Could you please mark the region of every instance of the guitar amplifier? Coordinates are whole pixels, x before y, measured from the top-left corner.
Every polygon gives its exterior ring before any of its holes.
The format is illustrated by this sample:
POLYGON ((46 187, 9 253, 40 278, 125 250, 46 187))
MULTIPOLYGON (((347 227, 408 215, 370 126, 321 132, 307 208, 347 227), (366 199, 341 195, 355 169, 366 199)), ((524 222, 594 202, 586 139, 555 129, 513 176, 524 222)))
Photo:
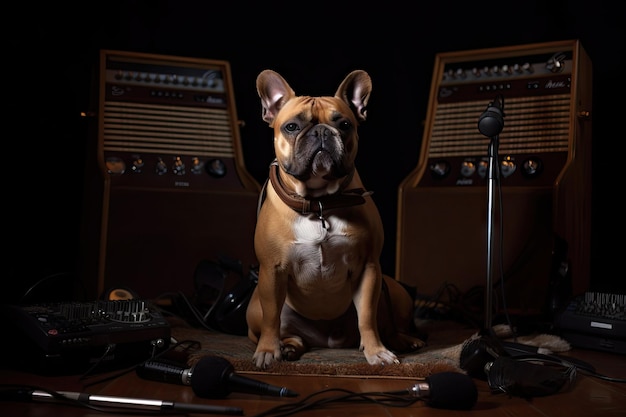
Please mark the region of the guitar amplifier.
POLYGON ((241 261, 243 268, 256 263, 253 241, 259 185, 245 169, 229 63, 225 61, 107 50, 100 52, 98 90, 97 165, 102 184, 96 297, 109 288, 121 287, 130 288, 142 298, 151 299, 165 293, 194 291, 194 275, 199 262, 224 256, 241 261))
POLYGON ((590 269, 591 153, 592 64, 578 39, 553 42, 436 54, 419 163, 399 185, 396 269, 397 280, 416 287, 418 293, 433 296, 443 294, 452 287, 461 294, 486 287, 487 280, 489 225, 493 225, 493 283, 495 288, 503 284, 509 309, 524 314, 540 313, 548 298, 555 263, 563 270, 574 294, 588 289, 590 269), (497 97, 504 102, 504 126, 498 138, 499 159, 493 164, 499 173, 494 202, 498 209, 492 223, 488 221, 489 147, 492 139, 481 134, 478 128, 479 117, 497 97), (563 243, 567 250, 555 249, 563 243))

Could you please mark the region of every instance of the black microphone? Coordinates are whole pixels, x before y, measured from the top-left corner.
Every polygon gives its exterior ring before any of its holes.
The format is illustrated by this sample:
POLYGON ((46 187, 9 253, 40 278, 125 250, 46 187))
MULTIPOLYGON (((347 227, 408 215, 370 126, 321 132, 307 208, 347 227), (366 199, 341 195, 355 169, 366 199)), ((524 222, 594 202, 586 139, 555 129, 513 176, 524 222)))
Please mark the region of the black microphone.
POLYGON ((424 400, 428 406, 435 408, 458 410, 468 410, 474 407, 477 401, 478 393, 477 388, 473 380, 467 375, 456 372, 442 372, 426 377, 423 382, 419 382, 409 389, 412 395, 424 400))
POLYGON ((493 101, 489 103, 487 108, 479 118, 478 125, 479 132, 488 137, 493 137, 498 135, 502 130, 504 126, 504 122, 503 118, 505 117, 504 110, 504 100, 502 95, 500 93, 493 101))
POLYGON ((284 387, 275 386, 236 374, 233 365, 227 360, 221 357, 213 356, 203 356, 192 368, 185 368, 175 363, 155 360, 149 360, 136 368, 137 375, 142 378, 151 380, 191 386, 196 395, 203 398, 224 398, 234 391, 237 392, 285 397, 297 397, 299 394, 284 387))

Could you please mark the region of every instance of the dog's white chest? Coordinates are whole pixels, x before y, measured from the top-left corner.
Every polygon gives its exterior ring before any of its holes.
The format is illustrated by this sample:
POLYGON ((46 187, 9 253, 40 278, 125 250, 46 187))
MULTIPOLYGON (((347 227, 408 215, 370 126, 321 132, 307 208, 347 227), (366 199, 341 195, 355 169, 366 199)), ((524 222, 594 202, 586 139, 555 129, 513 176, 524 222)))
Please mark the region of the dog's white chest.
POLYGON ((290 258, 294 272, 298 277, 308 279, 327 279, 339 276, 347 276, 348 270, 352 267, 356 257, 354 253, 355 245, 352 239, 347 234, 348 226, 347 222, 335 216, 328 216, 325 220, 325 224, 314 216, 309 217, 300 217, 294 224, 295 243, 292 249, 290 258))

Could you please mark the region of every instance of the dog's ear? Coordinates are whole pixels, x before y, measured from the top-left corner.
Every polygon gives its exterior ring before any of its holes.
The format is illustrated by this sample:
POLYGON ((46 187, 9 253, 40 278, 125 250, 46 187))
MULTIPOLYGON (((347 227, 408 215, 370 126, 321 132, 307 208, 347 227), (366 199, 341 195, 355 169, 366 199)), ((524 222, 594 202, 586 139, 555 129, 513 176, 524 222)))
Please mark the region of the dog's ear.
POLYGON ((337 90, 335 96, 348 104, 359 121, 362 122, 366 120, 367 116, 367 106, 372 88, 372 84, 371 79, 368 73, 362 70, 356 70, 349 73, 337 90))
POLYGON ((261 99, 262 109, 262 118, 273 128, 273 122, 276 116, 285 103, 295 96, 293 89, 289 85, 279 74, 271 70, 264 70, 257 77, 256 85, 258 94, 261 99))

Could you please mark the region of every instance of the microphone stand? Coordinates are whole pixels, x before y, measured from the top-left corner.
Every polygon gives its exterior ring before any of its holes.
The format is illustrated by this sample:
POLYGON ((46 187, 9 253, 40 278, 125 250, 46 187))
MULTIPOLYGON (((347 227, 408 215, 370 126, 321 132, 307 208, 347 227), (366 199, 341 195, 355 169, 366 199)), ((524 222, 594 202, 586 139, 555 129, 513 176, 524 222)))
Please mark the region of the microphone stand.
POLYGON ((485 301, 484 329, 490 336, 492 333, 492 321, 493 279, 493 263, 494 227, 494 216, 496 207, 494 202, 495 184, 496 180, 499 179, 497 167, 497 160, 499 140, 499 133, 491 137, 488 149, 488 161, 487 176, 488 180, 487 197, 487 253, 486 276, 485 301))
POLYGON ((471 376, 482 379, 486 379, 486 365, 493 362, 499 356, 509 356, 493 330, 492 322, 493 282, 494 215, 496 206, 494 202, 495 184, 501 175, 497 163, 498 156, 499 135, 504 125, 503 99, 500 95, 491 103, 479 119, 478 126, 480 132, 491 139, 488 148, 488 164, 486 176, 488 180, 487 207, 487 255, 484 318, 484 325, 482 330, 478 333, 481 337, 469 341, 465 343, 460 356, 460 366, 471 376))
POLYGON ((495 182, 499 180, 500 172, 497 165, 499 140, 499 136, 504 126, 504 98, 500 93, 490 104, 480 117, 478 123, 478 130, 485 136, 490 137, 490 142, 488 146, 488 158, 487 177, 488 181, 487 220, 487 254, 485 300, 484 325, 483 334, 493 336, 492 322, 493 282, 494 215, 496 206, 494 202, 495 186, 495 182))

